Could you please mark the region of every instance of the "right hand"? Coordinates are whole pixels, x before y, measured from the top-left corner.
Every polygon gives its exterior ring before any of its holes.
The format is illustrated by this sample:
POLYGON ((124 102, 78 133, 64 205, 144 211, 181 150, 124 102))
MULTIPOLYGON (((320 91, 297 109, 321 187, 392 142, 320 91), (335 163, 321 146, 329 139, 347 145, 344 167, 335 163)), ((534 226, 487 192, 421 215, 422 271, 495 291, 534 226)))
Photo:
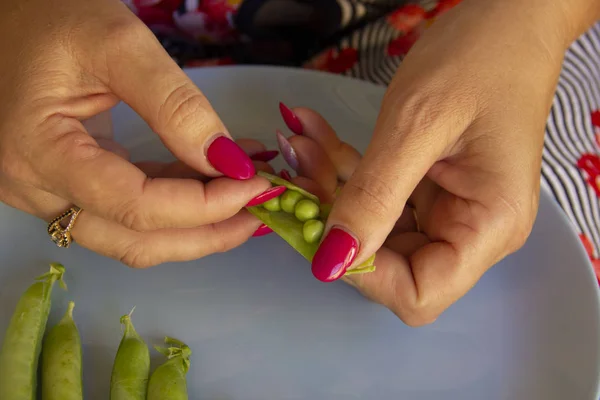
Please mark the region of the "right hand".
POLYGON ((80 245, 134 267, 145 267, 164 262, 190 260, 232 248, 244 242, 261 223, 243 209, 244 205, 269 187, 267 180, 255 176, 255 167, 242 148, 232 141, 224 125, 201 92, 167 54, 149 29, 118 0, 75 1, 7 0, 0 2, 0 101, 0 199, 11 206, 49 221, 74 205, 83 209, 73 229, 73 237, 80 245), (109 110, 120 101, 125 102, 139 114, 180 162, 170 165, 151 163, 133 164, 127 160, 127 152, 114 142, 110 132, 88 132, 86 125, 91 118, 109 110))

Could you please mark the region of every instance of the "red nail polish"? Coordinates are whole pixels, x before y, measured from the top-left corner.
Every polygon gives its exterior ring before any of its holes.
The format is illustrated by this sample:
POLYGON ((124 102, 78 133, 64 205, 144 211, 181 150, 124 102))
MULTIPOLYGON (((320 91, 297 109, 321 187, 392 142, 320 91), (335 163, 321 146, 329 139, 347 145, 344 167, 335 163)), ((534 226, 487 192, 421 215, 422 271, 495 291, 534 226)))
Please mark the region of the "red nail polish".
POLYGON ((337 228, 333 228, 326 236, 313 258, 312 263, 312 274, 319 280, 323 282, 331 282, 340 278, 352 263, 358 251, 358 242, 349 233, 337 228))
POLYGON ((288 181, 291 181, 292 178, 290 173, 286 169, 282 169, 279 174, 280 177, 288 181))
POLYGON ((274 159, 279 153, 279 151, 275 150, 267 150, 250 155, 250 158, 255 161, 259 161, 268 162, 274 159))
POLYGON ((246 207, 250 207, 259 205, 264 203, 267 201, 279 196, 286 190, 286 186, 277 186, 269 189, 252 199, 246 204, 246 207))
POLYGON ((249 156, 232 140, 224 136, 220 136, 212 142, 207 151, 207 158, 214 168, 223 174, 231 178, 239 180, 244 180, 252 178, 255 174, 255 169, 249 156))
POLYGON ((279 105, 280 112, 286 124, 290 130, 294 133, 298 135, 303 135, 303 127, 299 119, 293 111, 284 104, 280 102, 279 105))
POLYGON ((273 230, 266 225, 264 224, 262 224, 254 233, 252 236, 254 237, 258 237, 266 235, 273 232, 273 230))

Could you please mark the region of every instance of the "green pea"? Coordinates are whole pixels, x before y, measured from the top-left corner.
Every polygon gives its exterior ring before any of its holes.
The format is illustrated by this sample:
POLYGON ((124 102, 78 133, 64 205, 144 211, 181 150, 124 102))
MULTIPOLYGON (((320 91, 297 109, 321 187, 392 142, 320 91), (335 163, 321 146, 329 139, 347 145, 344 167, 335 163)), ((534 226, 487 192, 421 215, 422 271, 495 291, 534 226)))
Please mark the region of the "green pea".
POLYGON ((190 366, 190 357, 192 353, 191 349, 185 344, 177 339, 166 337, 165 344, 173 346, 167 348, 155 347, 155 349, 167 357, 167 361, 158 367, 156 369, 150 378, 148 386, 148 400, 188 400, 186 376, 190 366))
POLYGON ((80 334, 73 318, 73 311, 75 303, 71 301, 63 318, 47 333, 43 343, 41 360, 42 360, 41 376, 42 392, 42 400, 83 400, 82 367, 82 354, 80 334))
POLYGON ((269 211, 276 212, 281 210, 280 197, 281 196, 274 198, 273 198, 262 204, 263 207, 269 211))
POLYGON ((114 361, 111 379, 110 400, 146 400, 147 388, 150 366, 150 357, 148 347, 136 331, 131 320, 133 309, 130 313, 121 317, 120 321, 124 328, 124 332, 114 361))
POLYGON ((37 372, 43 337, 51 307, 51 297, 53 286, 56 281, 66 290, 66 286, 62 278, 66 269, 61 264, 51 263, 49 272, 38 277, 36 282, 29 287, 20 297, 7 328, 0 353, 0 400, 35 400, 37 391, 37 372))
MULTIPOLYGON (((297 252, 310 262, 316 253, 319 247, 319 241, 312 243, 307 242, 303 233, 305 219, 299 220, 295 214, 296 206, 293 213, 287 211, 283 200, 286 194, 291 191, 300 193, 303 197, 297 204, 307 199, 312 200, 315 204, 320 205, 319 219, 324 222, 327 221, 331 208, 331 204, 321 204, 319 198, 313 194, 279 177, 258 170, 257 175, 261 176, 270 181, 272 185, 279 186, 284 186, 289 190, 281 195, 281 207, 285 212, 272 212, 264 207, 248 207, 247 210, 269 227, 281 238, 291 246, 297 252)), ((375 253, 371 257, 355 268, 346 272, 346 275, 366 273, 374 271, 376 267, 374 263, 375 259, 375 253)), ((316 215, 312 218, 308 218, 308 220, 315 219, 316 215)), ((336 197, 339 191, 339 187, 336 191, 336 197)))
POLYGON ((296 191, 292 190, 288 190, 281 195, 281 207, 285 212, 290 213, 294 213, 295 208, 297 203, 305 197, 302 194, 296 191))
POLYGON ((325 225, 322 221, 314 219, 313 220, 309 220, 304 223, 303 228, 303 235, 305 240, 309 243, 314 243, 318 242, 321 238, 323 234, 325 225))
POLYGON ((311 200, 307 199, 303 199, 297 203, 295 208, 294 213, 297 219, 303 222, 308 220, 313 219, 319 216, 320 210, 318 204, 317 204, 311 200))

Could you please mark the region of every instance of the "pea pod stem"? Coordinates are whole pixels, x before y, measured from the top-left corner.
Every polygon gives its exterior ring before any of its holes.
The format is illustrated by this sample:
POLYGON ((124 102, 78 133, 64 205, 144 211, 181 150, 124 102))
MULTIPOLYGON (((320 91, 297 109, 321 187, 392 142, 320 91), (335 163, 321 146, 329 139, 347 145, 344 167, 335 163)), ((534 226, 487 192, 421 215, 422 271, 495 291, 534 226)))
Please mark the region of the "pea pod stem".
POLYGON ((186 376, 190 366, 190 358, 192 351, 186 344, 179 340, 171 337, 165 337, 164 343, 169 347, 154 346, 156 350, 165 356, 167 360, 157 368, 151 376, 148 386, 148 400, 188 400, 186 376))
POLYGON ((37 384, 37 373, 42 345, 42 341, 51 306, 51 298, 54 282, 59 281, 60 286, 66 289, 63 279, 65 271, 64 266, 58 263, 52 263, 48 272, 38 277, 34 283, 21 295, 7 328, 0 353, 0 400, 34 400, 36 396, 37 384))
POLYGON ((111 376, 110 395, 110 400, 145 400, 147 393, 147 387, 150 368, 150 356, 148 347, 136 330, 132 322, 131 317, 135 308, 134 306, 131 311, 120 318, 120 322, 123 329, 123 334, 114 362, 111 376))
MULTIPOLYGON (((248 211, 255 216, 271 229, 306 259, 311 262, 320 244, 320 240, 310 243, 306 240, 303 233, 304 227, 304 222, 298 219, 294 214, 284 211, 269 211, 265 207, 257 206, 247 207, 248 211)), ((269 180, 273 185, 280 186, 285 186, 288 190, 292 190, 301 194, 306 198, 315 202, 319 207, 319 218, 325 223, 331 210, 331 205, 320 203, 318 197, 295 185, 279 177, 261 171, 257 174, 269 180)), ((373 272, 376 268, 374 264, 375 258, 374 254, 365 261, 359 265, 348 270, 345 275, 373 272)))

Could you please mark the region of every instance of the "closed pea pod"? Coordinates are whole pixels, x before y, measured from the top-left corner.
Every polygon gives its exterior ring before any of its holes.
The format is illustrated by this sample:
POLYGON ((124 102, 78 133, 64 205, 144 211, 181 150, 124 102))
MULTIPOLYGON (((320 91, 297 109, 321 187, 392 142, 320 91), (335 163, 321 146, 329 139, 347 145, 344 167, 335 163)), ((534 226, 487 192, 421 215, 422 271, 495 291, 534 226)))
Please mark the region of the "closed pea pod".
POLYGON ((73 319, 74 302, 70 302, 67 311, 61 320, 47 334, 42 345, 42 366, 41 370, 42 400, 83 400, 82 373, 82 358, 81 341, 78 329, 73 319))
POLYGON ((190 366, 190 356, 192 352, 190 348, 182 342, 174 338, 166 337, 164 343, 171 347, 166 348, 158 347, 154 348, 167 357, 167 361, 158 367, 151 376, 148 387, 148 400, 188 400, 186 376, 190 366))
POLYGON ((146 400, 148 379, 150 367, 150 358, 148 346, 139 335, 135 329, 131 319, 132 310, 129 314, 122 316, 120 322, 124 327, 124 331, 113 365, 111 379, 110 400, 146 400))
POLYGON ((54 284, 57 280, 65 290, 66 286, 62 279, 65 269, 61 264, 53 263, 47 273, 37 278, 38 282, 34 283, 24 292, 20 298, 7 328, 0 353, 0 400, 34 400, 36 396, 37 382, 37 372, 43 337, 51 306, 51 297, 54 284))

